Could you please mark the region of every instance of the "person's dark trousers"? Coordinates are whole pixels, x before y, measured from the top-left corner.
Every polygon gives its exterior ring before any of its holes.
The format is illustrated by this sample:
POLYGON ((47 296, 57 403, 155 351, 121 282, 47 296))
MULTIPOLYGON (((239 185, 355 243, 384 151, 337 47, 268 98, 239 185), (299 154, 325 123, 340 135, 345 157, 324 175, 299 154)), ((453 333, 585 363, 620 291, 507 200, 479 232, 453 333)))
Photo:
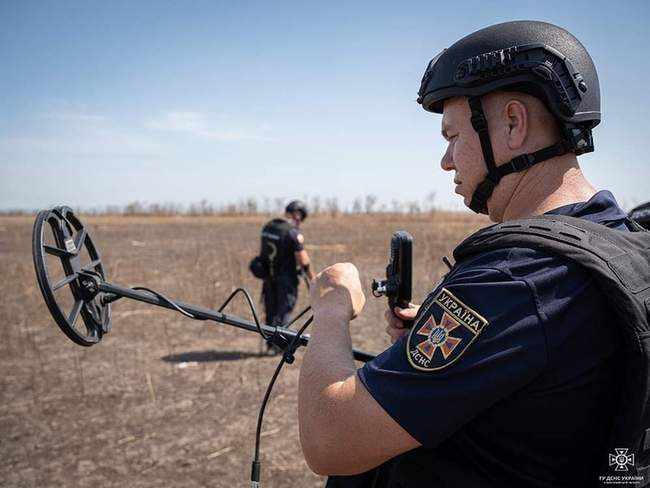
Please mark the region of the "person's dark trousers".
POLYGON ((279 276, 272 279, 264 280, 263 287, 263 292, 266 315, 266 324, 274 326, 282 326, 287 324, 297 301, 298 287, 298 283, 296 278, 292 276, 279 276))

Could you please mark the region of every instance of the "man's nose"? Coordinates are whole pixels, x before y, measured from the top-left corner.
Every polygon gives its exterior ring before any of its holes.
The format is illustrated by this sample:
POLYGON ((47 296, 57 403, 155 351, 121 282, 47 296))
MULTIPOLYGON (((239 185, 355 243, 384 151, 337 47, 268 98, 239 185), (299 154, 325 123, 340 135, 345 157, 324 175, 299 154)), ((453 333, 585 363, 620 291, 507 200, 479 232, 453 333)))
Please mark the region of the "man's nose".
POLYGON ((455 169, 455 166, 453 160, 451 148, 451 144, 448 144, 446 151, 441 160, 440 164, 442 169, 446 171, 451 171, 455 169))

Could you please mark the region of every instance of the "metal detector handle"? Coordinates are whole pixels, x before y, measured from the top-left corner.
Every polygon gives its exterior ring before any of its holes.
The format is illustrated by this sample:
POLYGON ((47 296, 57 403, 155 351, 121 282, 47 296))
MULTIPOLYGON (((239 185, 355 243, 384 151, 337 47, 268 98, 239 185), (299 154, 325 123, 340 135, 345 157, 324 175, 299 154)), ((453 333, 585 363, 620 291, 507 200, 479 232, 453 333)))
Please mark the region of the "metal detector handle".
MULTIPOLYGON (((378 281, 373 279, 372 286, 373 296, 387 296, 390 309, 394 314, 394 307, 408 308, 412 297, 412 237, 407 231, 396 231, 391 238, 390 247, 390 255, 389 262, 386 268, 386 279, 378 281)), ((413 324, 413 321, 403 321, 405 326, 410 328, 413 324)))
POLYGON ((310 291, 310 282, 308 277, 303 273, 302 272, 302 277, 308 292, 310 291))

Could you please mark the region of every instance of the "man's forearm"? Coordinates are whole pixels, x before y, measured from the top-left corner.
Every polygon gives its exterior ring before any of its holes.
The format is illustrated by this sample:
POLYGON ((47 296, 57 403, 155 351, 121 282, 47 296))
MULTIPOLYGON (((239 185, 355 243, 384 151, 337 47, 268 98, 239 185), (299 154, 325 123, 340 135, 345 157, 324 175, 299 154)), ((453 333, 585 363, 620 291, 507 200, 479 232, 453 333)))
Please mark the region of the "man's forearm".
POLYGON ((357 269, 351 263, 338 263, 323 270, 312 283, 310 297, 315 319, 311 336, 301 367, 299 386, 299 415, 301 444, 306 461, 314 472, 324 475, 346 475, 364 472, 407 450, 415 448, 419 445, 374 399, 356 375, 356 368, 353 358, 349 326, 350 318, 360 314, 365 302, 357 269))
POLYGON ((353 396, 342 389, 344 381, 356 374, 349 329, 349 320, 342 314, 325 313, 315 317, 310 340, 301 367, 299 383, 299 415, 301 444, 309 463, 310 453, 340 445, 341 439, 338 432, 345 430, 345 403, 353 396))

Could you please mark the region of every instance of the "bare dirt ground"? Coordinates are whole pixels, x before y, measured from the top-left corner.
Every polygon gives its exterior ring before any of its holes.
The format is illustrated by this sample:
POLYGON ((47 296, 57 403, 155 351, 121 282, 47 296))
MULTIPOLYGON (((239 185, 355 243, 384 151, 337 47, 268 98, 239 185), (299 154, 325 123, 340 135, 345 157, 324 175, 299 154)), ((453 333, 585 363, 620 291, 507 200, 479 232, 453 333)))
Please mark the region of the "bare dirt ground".
MULTIPOLYGON (((221 324, 189 320, 177 313, 124 299, 113 304, 113 330, 97 346, 81 348, 67 339, 51 319, 38 288, 31 257, 32 217, 0 217, 0 487, 227 487, 248 485, 258 407, 279 357, 262 354, 259 336, 221 324)), ((267 217, 195 217, 141 218, 98 217, 83 219, 100 251, 110 283, 126 286, 145 285, 186 303, 218 308, 235 286, 244 286, 258 299, 260 283, 248 273, 247 263, 258 251, 260 229, 267 217)), ((307 247, 317 269, 342 260, 357 264, 364 284, 368 284, 368 302, 362 315, 351 324, 354 348, 376 353, 388 347, 382 316, 387 302, 370 296, 370 280, 384 276, 390 235, 399 228, 414 235, 414 301, 422 298, 444 273, 443 255, 450 256, 455 243, 487 221, 468 214, 440 213, 424 216, 373 216, 315 217, 304 224, 307 247)), ((297 383, 302 354, 299 350, 296 362, 282 370, 267 409, 262 437, 262 485, 269 487, 321 487, 325 480, 309 471, 300 452, 297 421, 297 383)), ((251 318, 242 298, 226 312, 251 318)), ((306 291, 303 284, 297 310, 306 307, 306 291)))

